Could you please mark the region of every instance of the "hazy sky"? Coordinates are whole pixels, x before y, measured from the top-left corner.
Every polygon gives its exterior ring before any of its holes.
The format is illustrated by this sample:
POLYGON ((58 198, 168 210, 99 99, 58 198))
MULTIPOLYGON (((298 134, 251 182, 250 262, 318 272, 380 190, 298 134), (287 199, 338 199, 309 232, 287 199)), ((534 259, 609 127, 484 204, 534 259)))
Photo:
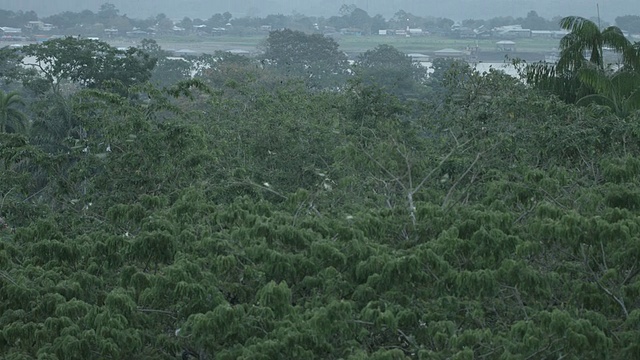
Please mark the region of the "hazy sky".
MULTIPOLYGON (((354 4, 367 11, 372 16, 379 13, 388 18, 401 9, 419 16, 447 17, 456 20, 461 20, 471 18, 486 19, 498 16, 524 17, 531 10, 535 10, 541 17, 550 18, 555 16, 578 15, 588 17, 597 16, 597 0, 375 0, 185 0, 4 0, 0 0, 0 9, 17 10, 35 10, 41 17, 68 10, 77 11, 88 9, 96 12, 102 3, 109 2, 115 5, 121 13, 133 17, 145 18, 163 12, 170 18, 179 19, 185 16, 205 19, 216 13, 228 11, 237 17, 250 16, 264 16, 270 14, 291 14, 295 11, 306 15, 325 16, 338 15, 340 7, 344 4, 354 4)), ((601 18, 612 23, 617 15, 640 15, 640 0, 599 0, 601 18)))

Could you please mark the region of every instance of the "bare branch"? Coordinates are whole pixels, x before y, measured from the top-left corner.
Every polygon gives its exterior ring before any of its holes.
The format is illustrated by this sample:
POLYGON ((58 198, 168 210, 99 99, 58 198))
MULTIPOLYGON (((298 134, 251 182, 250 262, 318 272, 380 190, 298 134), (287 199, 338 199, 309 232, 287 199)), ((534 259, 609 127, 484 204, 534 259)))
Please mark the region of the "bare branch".
POLYGON ((516 286, 512 287, 513 286, 504 285, 500 285, 503 287, 509 289, 513 291, 517 301, 518 301, 523 311, 526 320, 529 320, 528 314, 526 310, 526 308, 522 299, 520 295, 520 293, 516 286))
POLYGON ((459 147, 455 147, 440 161, 438 165, 431 170, 422 180, 411 192, 415 194, 425 183, 438 169, 440 169, 443 164, 455 153, 458 148, 459 147))
POLYGON ((605 272, 607 269, 608 271, 608 266, 606 260, 604 248, 603 243, 601 240, 600 244, 602 259, 605 272))
POLYGON ((14 186, 4 195, 2 199, 2 203, 0 203, 0 213, 1 215, 2 211, 6 197, 14 190, 15 186, 14 186))
MULTIPOLYGON (((595 283, 610 297, 620 306, 625 316, 625 318, 629 318, 629 313, 624 302, 622 298, 617 296, 610 290, 604 286, 600 280, 600 278, 591 267, 588 262, 588 257, 584 249, 585 247, 584 245, 581 250, 582 252, 584 264, 586 268, 590 271, 595 283)), ((603 265, 605 266, 605 272, 606 270, 606 261, 603 265)), ((604 260, 604 252, 602 255, 604 260)))
POLYGON ((14 285, 18 286, 18 285, 6 272, 2 271, 0 271, 0 275, 1 275, 9 281, 14 285))
POLYGON ((404 190, 406 190, 406 186, 401 182, 399 177, 393 175, 390 171, 374 158, 371 154, 364 150, 363 151, 368 158, 372 161, 382 170, 394 181, 400 185, 403 189, 404 190))
POLYGON ((614 295, 611 291, 604 287, 600 281, 596 280, 597 285, 619 305, 622 309, 625 315, 625 319, 629 317, 629 314, 627 309, 623 300, 614 295))
POLYGON ((636 264, 634 264, 628 272, 627 276, 625 278, 622 283, 622 285, 626 284, 629 281, 634 277, 640 273, 640 267, 636 268, 636 264))
POLYGON ((443 202, 442 207, 446 207, 445 206, 449 200, 454 190, 463 178, 467 177, 466 176, 471 170, 475 165, 480 158, 482 153, 478 153, 475 158, 474 160, 461 176, 460 176, 450 188, 443 202))
POLYGON ((137 310, 141 312, 150 313, 155 313, 169 316, 175 319, 177 319, 177 314, 174 312, 164 310, 152 309, 138 307, 137 310))

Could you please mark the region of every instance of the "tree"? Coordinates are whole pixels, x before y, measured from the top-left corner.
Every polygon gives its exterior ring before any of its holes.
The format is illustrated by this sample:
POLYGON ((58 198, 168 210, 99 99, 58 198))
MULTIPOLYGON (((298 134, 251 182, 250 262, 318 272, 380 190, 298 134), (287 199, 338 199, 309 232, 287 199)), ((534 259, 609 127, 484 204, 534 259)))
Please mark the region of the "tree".
POLYGON ((216 13, 206 20, 205 24, 210 28, 223 28, 225 27, 227 22, 225 17, 223 14, 217 13, 216 13))
POLYGON ((571 32, 564 36, 560 42, 560 58, 556 67, 560 73, 575 71, 582 67, 585 63, 585 53, 589 55, 588 62, 603 70, 606 65, 604 54, 604 48, 608 47, 622 54, 624 65, 633 67, 637 66, 637 58, 632 50, 632 45, 619 28, 614 26, 608 27, 601 31, 596 23, 590 20, 581 17, 573 16, 562 18, 560 24, 561 28, 571 32))
POLYGON ((223 13, 222 16, 225 22, 225 26, 233 17, 233 15, 229 12, 227 11, 223 13))
POLYGON ((370 34, 372 30, 372 19, 364 9, 356 8, 348 14, 349 21, 349 25, 360 29, 366 34, 370 34))
POLYGON ((499 17, 495 17, 488 20, 487 19, 488 28, 491 29, 498 27, 512 25, 517 24, 517 23, 516 19, 511 16, 503 16, 499 17))
POLYGON ((26 128, 27 118, 24 113, 16 108, 18 106, 23 106, 25 105, 19 94, 16 92, 12 92, 6 93, 0 90, 0 133, 11 132, 17 133, 18 132, 23 132, 26 128))
POLYGON ((383 44, 358 56, 354 64, 354 73, 361 78, 364 83, 381 87, 383 90, 404 98, 422 93, 424 89, 423 85, 427 77, 427 69, 418 63, 412 61, 411 57, 401 52, 392 46, 383 44))
POLYGON ((171 32, 174 26, 173 21, 167 17, 165 13, 159 13, 155 18, 156 23, 155 24, 157 31, 162 33, 166 33, 171 32))
POLYGON ((178 26, 183 28, 189 33, 193 31, 193 21, 188 17, 184 17, 178 24, 178 26))
POLYGON ((640 68, 640 56, 637 48, 632 45, 619 28, 612 26, 608 27, 601 31, 593 21, 581 17, 571 16, 563 18, 560 22, 560 27, 571 32, 560 40, 560 58, 556 64, 536 63, 528 66, 525 71, 525 76, 528 82, 539 88, 556 94, 566 101, 573 102, 593 92, 587 85, 579 80, 578 73, 585 65, 594 67, 603 73, 607 66, 604 49, 608 47, 621 55, 623 70, 635 71, 640 68))
POLYGON ((170 52, 166 51, 158 44, 156 40, 146 38, 141 40, 139 48, 144 51, 152 57, 157 59, 161 57, 165 57, 170 55, 170 52))
POLYGON ((432 64, 430 68, 432 70, 425 84, 430 87, 438 101, 443 102, 450 100, 452 96, 457 95, 465 86, 465 84, 470 84, 469 80, 472 76, 474 71, 470 66, 468 62, 459 59, 443 58, 438 58, 433 60, 432 64))
POLYGON ((93 40, 67 37, 59 39, 53 39, 40 44, 28 45, 23 51, 25 55, 35 57, 36 65, 44 76, 53 91, 58 92, 63 81, 70 81, 83 87, 105 89, 125 89, 133 85, 143 83, 149 79, 156 60, 152 58, 142 50, 132 47, 125 50, 119 50, 104 42, 93 40))
POLYGON ((213 55, 207 54, 201 56, 194 60, 196 65, 195 76, 204 80, 214 88, 220 88, 226 85, 232 88, 243 85, 247 85, 247 82, 254 82, 259 78, 268 76, 269 72, 259 69, 256 65, 253 60, 245 56, 221 51, 216 51, 213 55))
POLYGON ((547 20, 539 16, 537 12, 532 10, 528 12, 526 18, 522 19, 522 24, 521 22, 522 27, 534 30, 545 30, 549 28, 547 20))
POLYGON ((174 58, 170 58, 170 52, 165 50, 152 39, 143 39, 140 44, 140 49, 146 53, 153 59, 155 59, 156 63, 149 81, 153 84, 160 87, 168 87, 182 81, 190 78, 193 65, 192 63, 193 59, 174 58))
POLYGON ((163 58, 158 61, 154 69, 151 77, 149 81, 153 84, 160 87, 168 87, 174 85, 179 82, 191 78, 192 66, 191 59, 184 59, 180 58, 176 59, 163 58))
POLYGON ((615 18, 615 22, 616 26, 623 30, 627 31, 634 34, 640 34, 640 15, 626 15, 624 16, 619 16, 615 18))
POLYGON ((448 18, 438 18, 437 21, 437 26, 441 29, 446 31, 450 31, 452 26, 456 23, 452 20, 448 18))
POLYGON ((96 14, 89 10, 84 10, 80 12, 75 12, 67 11, 40 19, 43 21, 53 24, 65 34, 72 35, 76 35, 79 33, 75 30, 81 30, 88 26, 92 26, 101 21, 96 14))
POLYGON ((374 34, 378 34, 378 31, 387 29, 387 23, 385 19, 382 15, 378 14, 375 15, 375 16, 371 18, 371 33, 374 34))
POLYGON ((97 14, 97 17, 106 24, 109 20, 118 16, 119 11, 115 5, 111 3, 105 3, 100 6, 100 9, 97 14))
POLYGON ((339 45, 332 39, 319 34, 313 34, 309 35, 302 32, 285 29, 270 32, 266 42, 266 49, 263 58, 266 65, 277 69, 280 73, 290 76, 301 78, 313 88, 333 88, 340 85, 347 74, 348 64, 346 55, 339 50, 339 45))
POLYGON ((24 67, 21 65, 22 57, 19 52, 14 49, 10 49, 9 47, 2 47, 0 50, 0 80, 5 84, 18 80, 25 71, 24 67))

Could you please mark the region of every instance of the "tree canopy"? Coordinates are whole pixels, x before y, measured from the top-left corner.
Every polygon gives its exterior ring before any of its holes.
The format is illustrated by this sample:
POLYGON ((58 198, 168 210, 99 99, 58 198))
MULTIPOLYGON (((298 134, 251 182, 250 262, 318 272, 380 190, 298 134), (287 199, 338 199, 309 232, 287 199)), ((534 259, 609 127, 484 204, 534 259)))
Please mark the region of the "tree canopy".
MULTIPOLYGON (((433 89, 429 96, 400 97, 383 88, 347 80, 325 91, 286 73, 282 59, 300 59, 311 68, 333 76, 342 56, 330 38, 311 38, 329 49, 326 61, 315 62, 302 47, 302 35, 290 32, 290 45, 275 33, 276 45, 291 50, 291 57, 240 58, 224 52, 201 58, 195 77, 159 87, 136 78, 115 89, 102 76, 71 64, 53 65, 59 75, 84 85, 55 93, 18 90, 25 104, 14 107, 28 117, 25 133, 0 132, 0 358, 5 359, 434 359, 632 359, 640 357, 640 126, 640 114, 631 110, 622 116, 597 106, 579 106, 559 100, 497 70, 480 74, 462 61, 436 61, 432 78, 413 86, 433 89)), ((408 71, 410 63, 392 48, 382 47, 360 57, 361 69, 387 70, 392 60, 408 71)), ((626 93, 623 78, 607 77, 604 83, 589 80, 583 71, 581 80, 611 98, 626 93)), ((85 59, 85 49, 112 49, 81 41, 62 59, 85 59)), ((105 57, 106 68, 114 71, 121 57, 105 57)), ((46 44, 31 51, 52 49, 46 44)))
POLYGON ((265 44, 264 64, 269 67, 274 67, 282 74, 303 79, 312 86, 327 87, 341 83, 347 72, 348 64, 346 55, 338 49, 338 44, 332 39, 321 34, 306 34, 302 32, 285 29, 270 32, 265 44))
POLYGON ((140 49, 133 47, 123 50, 117 49, 104 42, 90 39, 82 39, 71 37, 65 37, 27 46, 21 52, 26 56, 31 56, 35 58, 37 67, 44 76, 54 91, 59 91, 60 84, 66 80, 76 83, 84 87, 103 89, 114 86, 125 88, 146 82, 151 77, 151 71, 155 65, 156 60, 140 49))
POLYGON ((379 86, 386 92, 403 97, 417 96, 424 95, 425 88, 424 84, 427 78, 427 68, 418 63, 413 61, 411 57, 390 45, 379 45, 374 50, 369 50, 358 56, 354 64, 354 73, 367 84, 379 86))

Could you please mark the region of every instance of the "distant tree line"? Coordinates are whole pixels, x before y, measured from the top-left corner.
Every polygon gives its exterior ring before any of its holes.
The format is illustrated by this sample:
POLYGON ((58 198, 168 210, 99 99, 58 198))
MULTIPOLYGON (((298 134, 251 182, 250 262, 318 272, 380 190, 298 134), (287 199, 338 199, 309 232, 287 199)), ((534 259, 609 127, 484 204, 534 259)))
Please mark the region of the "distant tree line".
MULTIPOLYGON (((389 20, 378 14, 372 16, 364 10, 354 5, 343 5, 340 9, 340 14, 326 18, 296 14, 292 15, 272 14, 262 17, 248 17, 234 18, 230 12, 212 14, 209 18, 195 18, 185 17, 179 21, 172 19, 166 14, 162 13, 143 19, 129 17, 120 13, 116 6, 110 3, 104 3, 96 13, 88 9, 76 12, 68 11, 41 18, 33 10, 29 12, 0 10, 0 26, 21 27, 30 21, 39 20, 54 25, 59 33, 68 35, 81 33, 85 35, 103 33, 104 29, 116 29, 123 32, 135 29, 152 29, 159 33, 172 31, 174 25, 184 29, 184 33, 199 32, 210 32, 214 29, 225 29, 228 33, 244 34, 259 31, 265 26, 272 30, 287 28, 307 32, 339 30, 345 28, 357 28, 364 34, 377 34, 378 30, 389 29, 421 28, 432 33, 444 35, 448 34, 455 23, 452 19, 427 15, 419 15, 399 10, 389 20)), ((461 22, 462 26, 474 29, 481 28, 487 29, 508 25, 517 25, 534 30, 559 30, 559 16, 549 19, 539 16, 537 12, 532 10, 524 17, 496 17, 489 19, 467 19, 461 22)), ((615 25, 623 30, 633 33, 640 33, 640 15, 626 15, 615 18, 615 25)), ((609 26, 609 22, 601 21, 601 27, 609 26)))

